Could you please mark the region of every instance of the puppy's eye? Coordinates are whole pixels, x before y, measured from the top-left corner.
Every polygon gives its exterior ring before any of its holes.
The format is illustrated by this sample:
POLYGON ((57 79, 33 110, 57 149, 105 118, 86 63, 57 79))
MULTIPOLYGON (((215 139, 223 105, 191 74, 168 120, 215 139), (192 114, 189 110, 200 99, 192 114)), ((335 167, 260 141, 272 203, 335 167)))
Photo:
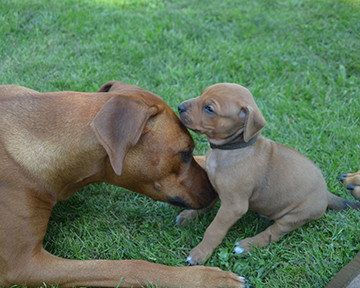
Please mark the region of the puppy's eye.
POLYGON ((212 106, 210 105, 205 105, 204 108, 205 112, 209 113, 210 114, 214 114, 215 112, 212 106))

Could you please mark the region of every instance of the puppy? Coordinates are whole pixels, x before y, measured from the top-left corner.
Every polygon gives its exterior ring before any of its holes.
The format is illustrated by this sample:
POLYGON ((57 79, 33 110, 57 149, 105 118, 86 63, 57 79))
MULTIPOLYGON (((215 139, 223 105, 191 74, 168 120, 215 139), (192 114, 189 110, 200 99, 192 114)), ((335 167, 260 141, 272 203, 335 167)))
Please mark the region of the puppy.
POLYGON ((234 252, 240 253, 249 251, 252 246, 261 247, 277 241, 287 233, 301 226, 306 223, 321 217, 327 208, 335 209, 360 208, 360 203, 347 201, 328 192, 326 183, 319 168, 309 159, 295 150, 267 139, 260 134, 266 122, 248 89, 236 84, 223 83, 211 86, 205 89, 199 97, 181 103, 178 108, 180 117, 185 126, 199 134, 205 134, 211 147, 206 154, 206 170, 212 184, 219 194, 221 205, 214 220, 207 229, 201 243, 191 251, 187 261, 191 264, 201 264, 212 254, 215 248, 219 245, 229 229, 250 209, 270 218, 274 223, 264 231, 253 237, 244 239, 237 243, 234 252))
POLYGON ((343 183, 346 188, 356 199, 360 200, 360 171, 358 171, 354 173, 349 173, 340 175, 338 178, 343 183))

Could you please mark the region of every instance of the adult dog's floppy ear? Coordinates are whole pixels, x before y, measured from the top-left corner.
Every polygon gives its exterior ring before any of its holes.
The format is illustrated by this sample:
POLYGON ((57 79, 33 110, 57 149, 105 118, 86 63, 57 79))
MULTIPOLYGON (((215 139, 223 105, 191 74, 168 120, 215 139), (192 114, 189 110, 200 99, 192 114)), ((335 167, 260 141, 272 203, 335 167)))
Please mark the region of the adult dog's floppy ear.
POLYGON ((157 114, 159 110, 157 106, 150 106, 150 107, 138 98, 120 96, 116 96, 108 100, 92 121, 90 125, 100 143, 104 148, 109 156, 110 162, 116 174, 120 176, 122 172, 124 158, 130 149, 137 144, 144 130, 146 124, 149 118, 157 114))
POLYGON ((122 83, 118 81, 109 81, 102 85, 101 86, 99 90, 96 92, 109 92, 116 82, 122 83))
POLYGON ((242 108, 245 113, 244 135, 244 141, 247 142, 249 141, 259 133, 263 128, 266 124, 266 122, 263 116, 260 111, 257 107, 253 108, 253 107, 249 105, 243 108, 242 108))

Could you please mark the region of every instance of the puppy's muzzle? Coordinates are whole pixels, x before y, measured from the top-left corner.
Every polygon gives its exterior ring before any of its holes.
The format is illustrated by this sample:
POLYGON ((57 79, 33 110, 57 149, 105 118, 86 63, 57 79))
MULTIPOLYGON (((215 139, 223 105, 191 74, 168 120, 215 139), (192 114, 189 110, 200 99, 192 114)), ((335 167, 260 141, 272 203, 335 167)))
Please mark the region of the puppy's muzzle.
POLYGON ((191 104, 187 102, 191 100, 189 100, 180 104, 178 107, 179 116, 183 124, 189 129, 195 132, 196 133, 201 134, 199 130, 194 127, 194 122, 192 117, 191 104))
POLYGON ((185 113, 187 110, 187 108, 185 104, 184 103, 180 103, 182 104, 179 104, 178 109, 179 114, 185 113))
POLYGON ((186 126, 189 128, 188 125, 190 125, 192 122, 190 117, 189 116, 189 111, 187 103, 186 105, 186 100, 185 102, 181 103, 178 107, 179 116, 181 120, 184 124, 186 126))

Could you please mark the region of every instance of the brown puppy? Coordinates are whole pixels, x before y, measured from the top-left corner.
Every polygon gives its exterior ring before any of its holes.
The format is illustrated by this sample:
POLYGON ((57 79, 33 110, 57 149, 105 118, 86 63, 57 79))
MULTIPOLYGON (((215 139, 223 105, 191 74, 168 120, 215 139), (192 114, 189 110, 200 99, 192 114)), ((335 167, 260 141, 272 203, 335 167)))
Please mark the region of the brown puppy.
POLYGON ((216 194, 210 184, 206 174, 194 160, 192 156, 194 142, 173 111, 157 96, 138 87, 117 82, 110 82, 103 85, 97 93, 63 92, 41 93, 22 87, 10 85, 0 87, 0 286, 7 287, 16 284, 24 286, 39 286, 44 283, 70 287, 74 286, 141 287, 151 283, 175 287, 244 287, 244 280, 233 273, 210 267, 195 269, 188 267, 170 267, 137 260, 112 261, 100 260, 79 261, 58 258, 45 251, 42 246, 52 208, 56 203, 67 199, 80 188, 90 183, 105 181, 146 195, 154 199, 185 207, 202 208, 211 204, 216 198, 216 194))
POLYGON ((215 218, 206 231, 203 239, 200 244, 191 251, 188 261, 192 264, 199 264, 204 262, 221 242, 230 227, 250 209, 262 214, 275 221, 269 228, 253 237, 241 240, 236 245, 235 252, 249 251, 252 245, 260 247, 279 240, 283 235, 310 221, 320 218, 328 207, 335 209, 344 209, 350 206, 356 209, 360 209, 360 203, 346 201, 328 192, 326 184, 319 168, 307 158, 295 150, 264 138, 260 133, 266 122, 254 101, 251 93, 244 87, 234 84, 217 84, 205 89, 199 97, 186 101, 179 105, 180 118, 186 126, 200 134, 205 134, 209 141, 211 146, 206 155, 206 168, 211 182, 217 191, 221 200, 221 206, 215 218))
POLYGON ((351 193, 355 198, 360 200, 360 171, 359 171, 355 173, 350 173, 341 175, 338 177, 343 183, 344 185, 351 193))

